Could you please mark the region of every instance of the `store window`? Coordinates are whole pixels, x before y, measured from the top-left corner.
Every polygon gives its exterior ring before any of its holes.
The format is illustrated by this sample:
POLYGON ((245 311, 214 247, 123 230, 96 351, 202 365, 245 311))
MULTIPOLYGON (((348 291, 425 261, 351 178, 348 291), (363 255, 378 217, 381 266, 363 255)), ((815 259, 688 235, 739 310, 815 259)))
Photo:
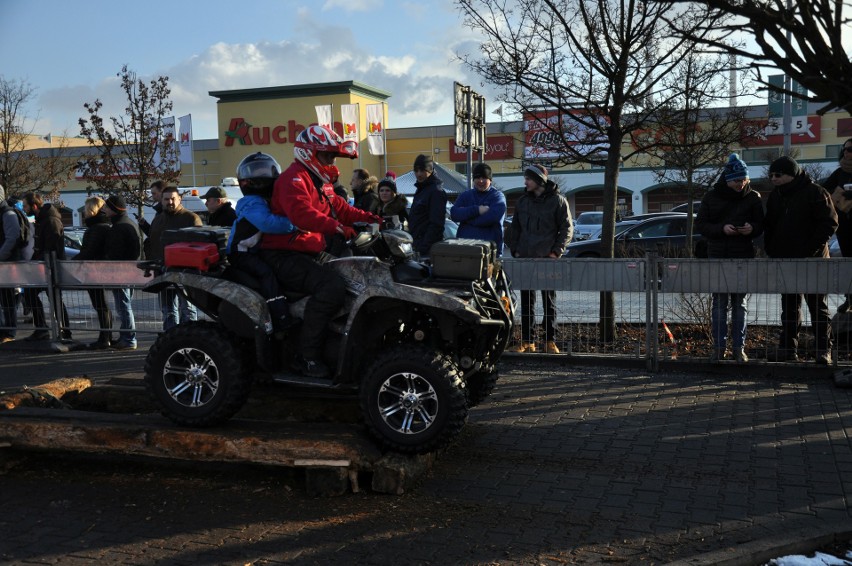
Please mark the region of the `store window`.
POLYGON ((839 159, 840 152, 842 149, 844 144, 834 144, 832 145, 826 145, 825 152, 825 157, 833 159, 839 159))
POLYGON ((780 157, 781 152, 781 148, 758 148, 756 149, 744 149, 739 152, 742 160, 749 164, 758 164, 762 162, 769 163, 780 157))

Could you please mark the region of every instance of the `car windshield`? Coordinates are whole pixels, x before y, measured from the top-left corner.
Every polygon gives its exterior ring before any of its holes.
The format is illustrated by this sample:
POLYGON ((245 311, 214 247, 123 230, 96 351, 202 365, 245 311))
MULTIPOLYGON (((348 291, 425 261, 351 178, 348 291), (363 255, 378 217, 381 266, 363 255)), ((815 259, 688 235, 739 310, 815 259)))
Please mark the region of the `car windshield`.
POLYGON ((581 225, 588 225, 601 224, 603 219, 603 212, 584 212, 577 216, 576 224, 581 225))

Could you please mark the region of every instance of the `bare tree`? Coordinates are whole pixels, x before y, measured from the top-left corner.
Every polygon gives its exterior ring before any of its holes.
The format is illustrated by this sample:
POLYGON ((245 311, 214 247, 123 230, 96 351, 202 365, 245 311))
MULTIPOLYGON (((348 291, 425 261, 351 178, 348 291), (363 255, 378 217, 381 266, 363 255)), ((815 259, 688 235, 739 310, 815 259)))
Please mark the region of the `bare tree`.
MULTIPOLYGON (((648 138, 642 142, 647 152, 664 165, 655 171, 658 179, 676 183, 686 187, 688 203, 686 254, 693 254, 693 204, 698 188, 710 186, 719 174, 733 148, 741 146, 755 134, 743 126, 746 108, 720 107, 726 98, 743 96, 750 93, 724 73, 726 63, 718 56, 707 56, 694 51, 685 54, 681 64, 662 80, 669 90, 677 93, 668 106, 659 108, 649 129, 640 133, 648 138)), ((632 137, 636 137, 638 132, 632 132, 632 137)))
POLYGON ((0 183, 5 187, 7 196, 19 195, 29 191, 42 191, 51 199, 55 199, 73 172, 73 167, 67 158, 68 140, 63 136, 56 136, 56 141, 46 156, 28 150, 28 143, 32 138, 36 120, 31 120, 26 109, 34 97, 36 91, 27 81, 4 78, 0 75, 0 183))
MULTIPOLYGON (((554 163, 580 162, 604 164, 602 245, 604 257, 613 257, 619 171, 623 160, 646 149, 642 144, 624 154, 622 145, 629 134, 642 129, 653 120, 659 109, 672 106, 675 93, 667 91, 662 79, 675 70, 692 47, 693 39, 670 36, 668 19, 674 19, 681 28, 701 37, 707 10, 673 10, 668 6, 635 0, 455 0, 467 24, 482 37, 478 54, 460 54, 462 60, 486 81, 502 90, 501 96, 547 132, 537 144, 554 157, 554 163)), ((601 293, 600 333, 602 341, 612 341, 615 329, 612 293, 601 293)))
POLYGON ((130 206, 135 206, 140 214, 148 199, 147 189, 154 180, 163 180, 169 183, 177 181, 180 175, 180 167, 176 150, 173 125, 169 128, 164 122, 172 113, 172 103, 169 99, 168 77, 158 76, 146 84, 125 66, 118 75, 128 103, 122 115, 105 118, 100 115, 104 104, 99 100, 84 105, 89 117, 78 119, 82 134, 96 151, 81 164, 84 178, 105 193, 120 194, 130 206))
POLYGON ((764 72, 778 69, 811 91, 809 101, 827 103, 818 113, 822 114, 833 108, 841 108, 852 114, 852 60, 849 53, 849 44, 843 45, 844 30, 849 35, 852 24, 852 3, 848 0, 701 0, 652 0, 662 5, 699 5, 710 8, 714 17, 708 20, 708 28, 712 25, 713 34, 696 34, 694 30, 684 29, 673 20, 672 25, 684 35, 712 49, 746 58, 756 72, 760 82, 772 91, 794 93, 770 84, 764 72), (716 21, 722 13, 735 17, 725 22, 716 21), (750 41, 741 41, 745 34, 750 41))

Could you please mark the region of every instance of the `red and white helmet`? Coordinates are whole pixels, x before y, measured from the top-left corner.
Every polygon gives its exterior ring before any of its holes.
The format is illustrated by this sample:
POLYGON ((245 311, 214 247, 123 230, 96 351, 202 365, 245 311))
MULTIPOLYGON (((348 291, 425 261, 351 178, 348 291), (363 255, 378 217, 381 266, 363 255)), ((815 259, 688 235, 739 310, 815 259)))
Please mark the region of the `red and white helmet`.
POLYGON ((313 125, 299 133, 295 141, 294 151, 295 159, 318 176, 325 183, 334 183, 339 178, 339 169, 334 165, 324 165, 318 161, 317 156, 318 151, 331 153, 338 157, 346 157, 353 159, 358 158, 358 144, 354 141, 344 141, 337 133, 326 127, 318 125, 313 125))

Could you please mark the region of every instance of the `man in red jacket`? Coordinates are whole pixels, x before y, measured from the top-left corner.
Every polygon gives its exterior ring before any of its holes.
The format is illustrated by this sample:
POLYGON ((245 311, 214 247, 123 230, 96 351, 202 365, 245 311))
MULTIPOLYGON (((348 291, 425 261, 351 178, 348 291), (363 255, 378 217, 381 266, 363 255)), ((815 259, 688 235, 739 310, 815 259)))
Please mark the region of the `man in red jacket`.
POLYGON ((357 142, 344 142, 340 136, 326 127, 315 125, 301 132, 296 139, 294 150, 295 160, 276 180, 270 207, 274 214, 288 217, 299 231, 288 234, 265 234, 261 243, 262 257, 274 270, 283 290, 312 295, 306 307, 300 338, 301 358, 298 371, 310 377, 325 378, 331 374, 322 357, 327 324, 344 302, 345 285, 343 280, 336 271, 315 261, 316 256, 327 249, 327 242, 335 237, 349 239, 356 234, 351 226, 355 222, 381 222, 379 217, 352 207, 334 191, 334 185, 340 174, 335 162, 337 157, 358 158, 357 142))

